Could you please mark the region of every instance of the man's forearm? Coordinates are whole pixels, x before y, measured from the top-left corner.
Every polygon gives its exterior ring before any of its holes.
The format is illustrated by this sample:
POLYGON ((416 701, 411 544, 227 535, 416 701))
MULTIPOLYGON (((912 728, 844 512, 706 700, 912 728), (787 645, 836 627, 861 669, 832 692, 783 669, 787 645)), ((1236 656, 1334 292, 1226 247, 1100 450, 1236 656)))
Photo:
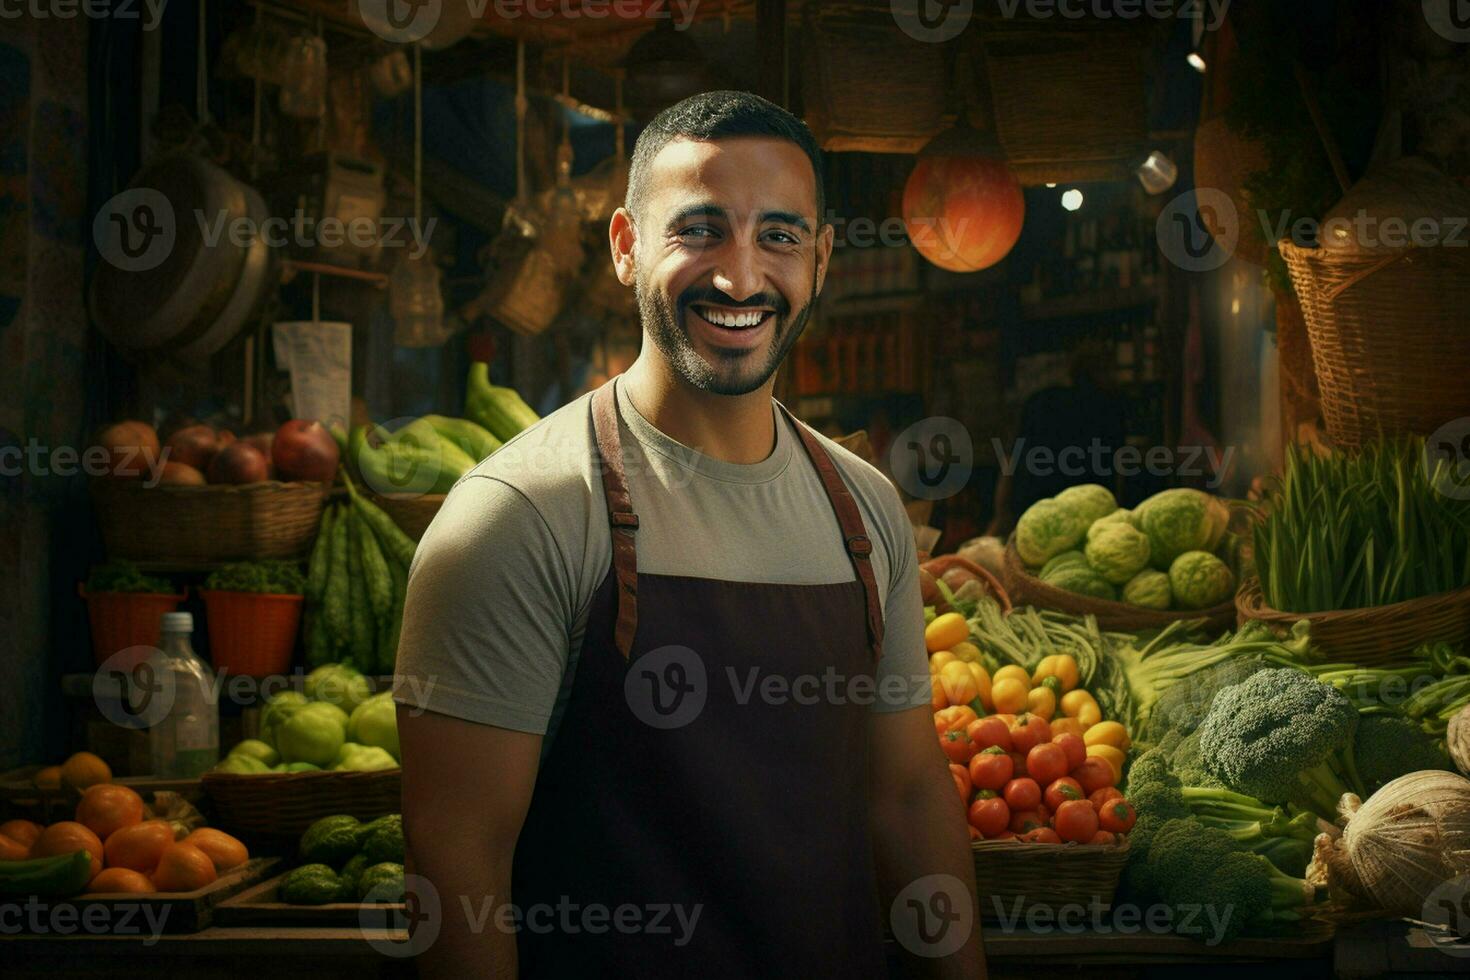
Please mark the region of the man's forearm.
MULTIPOLYGON (((405 870, 432 883, 437 899, 437 934, 420 950, 417 960, 419 975, 425 978, 458 978, 470 976, 484 976, 513 980, 518 974, 516 936, 499 912, 510 905, 510 861, 493 862, 489 857, 465 855, 451 859, 457 868, 440 867, 447 861, 431 859, 429 863, 438 873, 426 869, 408 853, 405 870)), ((434 925, 425 921, 417 921, 410 928, 432 930, 434 925)), ((419 911, 432 910, 436 907, 420 898, 419 911)))
MULTIPOLYGON (((950 876, 960 882, 964 895, 949 895, 947 901, 969 903, 972 932, 961 947, 946 957, 924 957, 920 950, 906 949, 921 966, 925 976, 947 980, 972 980, 986 976, 972 854, 965 821, 951 780, 943 764, 916 761, 917 771, 901 796, 874 800, 873 825, 875 851, 884 915, 889 915, 896 896, 912 883, 929 876, 950 876)), ((936 908, 953 908, 936 902, 936 908)))

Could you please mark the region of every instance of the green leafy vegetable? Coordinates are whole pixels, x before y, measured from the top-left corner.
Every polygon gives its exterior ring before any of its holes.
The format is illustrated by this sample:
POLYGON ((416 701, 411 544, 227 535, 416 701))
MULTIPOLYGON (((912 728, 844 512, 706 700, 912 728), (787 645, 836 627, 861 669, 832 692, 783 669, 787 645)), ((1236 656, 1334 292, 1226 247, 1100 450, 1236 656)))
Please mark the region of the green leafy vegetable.
POLYGON ((276 594, 301 595, 307 581, 295 562, 272 560, 268 561, 232 563, 214 571, 206 578, 204 587, 210 590, 276 594))

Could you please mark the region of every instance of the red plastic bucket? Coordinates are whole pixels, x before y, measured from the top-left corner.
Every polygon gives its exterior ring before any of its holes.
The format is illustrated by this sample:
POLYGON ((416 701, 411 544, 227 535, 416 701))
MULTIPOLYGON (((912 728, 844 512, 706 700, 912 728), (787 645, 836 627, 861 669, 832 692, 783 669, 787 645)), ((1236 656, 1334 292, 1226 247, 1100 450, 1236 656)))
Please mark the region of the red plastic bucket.
POLYGON ((285 673, 289 670, 300 622, 304 599, 301 595, 201 590, 208 629, 211 661, 215 669, 239 675, 259 677, 285 673))
POLYGON ((157 648, 160 641, 162 615, 176 610, 185 595, 133 592, 109 592, 89 593, 79 584, 78 593, 86 602, 92 637, 94 657, 98 667, 123 650, 130 650, 129 656, 113 662, 111 666, 129 671, 148 656, 151 648, 157 648))

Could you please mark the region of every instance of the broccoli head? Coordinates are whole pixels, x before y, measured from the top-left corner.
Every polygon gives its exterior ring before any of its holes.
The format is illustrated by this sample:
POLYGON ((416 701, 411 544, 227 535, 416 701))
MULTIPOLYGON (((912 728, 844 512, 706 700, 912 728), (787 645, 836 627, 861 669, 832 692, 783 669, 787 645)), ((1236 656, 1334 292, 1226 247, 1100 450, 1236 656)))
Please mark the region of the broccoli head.
POLYGON ((1335 816, 1338 799, 1346 792, 1359 792, 1351 749, 1358 722, 1358 711, 1342 693, 1298 670, 1283 668, 1262 671, 1219 692, 1199 730, 1199 748, 1209 771, 1229 787, 1270 803, 1294 803, 1330 819, 1335 816))
POLYGON ((1388 782, 1405 774, 1425 770, 1457 771, 1441 744, 1411 720, 1403 716, 1376 714, 1361 718, 1354 740, 1354 755, 1357 772, 1367 793, 1371 794, 1388 782))
POLYGON ((1157 742, 1170 732, 1178 732, 1182 735, 1192 734, 1204 720, 1216 694, 1266 668, 1265 662, 1257 657, 1239 657, 1225 660, 1182 678, 1163 690, 1150 709, 1138 738, 1145 742, 1157 742))

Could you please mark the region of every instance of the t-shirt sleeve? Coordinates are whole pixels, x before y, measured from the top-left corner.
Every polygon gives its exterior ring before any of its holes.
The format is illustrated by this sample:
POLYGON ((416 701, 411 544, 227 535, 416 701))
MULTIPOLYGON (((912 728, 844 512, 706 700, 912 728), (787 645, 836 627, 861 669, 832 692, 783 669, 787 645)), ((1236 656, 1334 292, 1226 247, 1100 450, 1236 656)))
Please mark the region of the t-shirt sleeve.
POLYGON ((885 539, 888 546, 889 579, 884 607, 884 644, 876 675, 878 697, 873 705, 876 711, 898 711, 931 704, 932 694, 924 636, 924 617, 917 555, 907 514, 891 485, 882 498, 885 539))
POLYGON ((567 567, 551 531, 535 506, 517 490, 494 477, 470 476, 453 489, 417 549, 409 579, 393 689, 395 702, 474 722, 538 734, 546 732, 568 658, 573 589, 567 567))

